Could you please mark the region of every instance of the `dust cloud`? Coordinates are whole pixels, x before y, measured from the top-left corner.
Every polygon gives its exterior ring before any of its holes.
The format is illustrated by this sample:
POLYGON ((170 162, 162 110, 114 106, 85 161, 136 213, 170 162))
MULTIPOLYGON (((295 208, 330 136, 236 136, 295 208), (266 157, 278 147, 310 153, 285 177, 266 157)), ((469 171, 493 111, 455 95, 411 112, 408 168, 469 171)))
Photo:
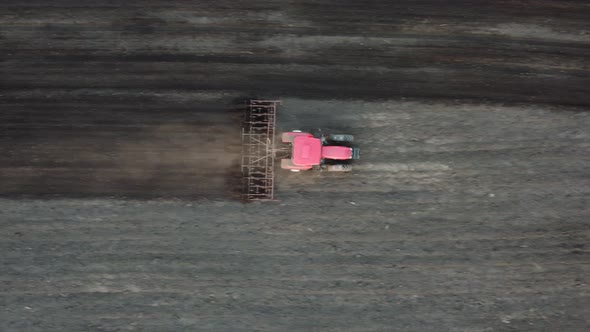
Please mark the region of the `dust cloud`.
MULTIPOLYGON (((235 177, 239 168, 240 138, 239 123, 229 118, 221 121, 193 121, 187 124, 179 121, 153 125, 125 126, 117 125, 70 129, 59 127, 60 133, 50 126, 44 127, 20 140, 0 141, 0 150, 6 158, 2 159, 0 167, 0 196, 63 196, 74 197, 103 196, 147 198, 161 197, 174 198, 208 198, 234 197, 239 189, 235 177)), ((227 114, 213 114, 218 120, 227 114)))

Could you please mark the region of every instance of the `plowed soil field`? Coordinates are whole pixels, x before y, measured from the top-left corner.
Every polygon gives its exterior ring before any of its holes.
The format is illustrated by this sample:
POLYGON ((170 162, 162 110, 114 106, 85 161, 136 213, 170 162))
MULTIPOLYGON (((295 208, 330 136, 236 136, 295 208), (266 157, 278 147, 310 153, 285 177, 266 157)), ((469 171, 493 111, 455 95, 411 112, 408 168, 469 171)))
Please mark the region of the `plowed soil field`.
POLYGON ((95 331, 418 331, 423 332, 590 331, 590 199, 590 7, 586 1, 217 1, 139 1, 34 0, 0 2, 0 331, 95 331), (362 155, 351 174, 277 171, 277 202, 244 204, 235 199, 236 169, 240 154, 239 115, 234 110, 239 101, 254 97, 284 100, 278 115, 278 131, 295 129, 354 134, 362 155))

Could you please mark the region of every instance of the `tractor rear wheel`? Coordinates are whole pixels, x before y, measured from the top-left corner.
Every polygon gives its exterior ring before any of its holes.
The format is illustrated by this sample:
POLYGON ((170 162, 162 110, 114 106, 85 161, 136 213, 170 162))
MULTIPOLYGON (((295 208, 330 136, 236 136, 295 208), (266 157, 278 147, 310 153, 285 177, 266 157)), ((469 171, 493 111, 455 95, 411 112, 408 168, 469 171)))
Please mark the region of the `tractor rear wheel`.
POLYGON ((348 172, 352 171, 352 165, 348 164, 337 164, 335 165, 327 165, 326 167, 327 171, 340 172, 348 172))
POLYGON ((331 141, 336 142, 343 142, 343 143, 347 142, 351 142, 354 140, 354 136, 353 135, 345 134, 332 134, 327 138, 331 141))

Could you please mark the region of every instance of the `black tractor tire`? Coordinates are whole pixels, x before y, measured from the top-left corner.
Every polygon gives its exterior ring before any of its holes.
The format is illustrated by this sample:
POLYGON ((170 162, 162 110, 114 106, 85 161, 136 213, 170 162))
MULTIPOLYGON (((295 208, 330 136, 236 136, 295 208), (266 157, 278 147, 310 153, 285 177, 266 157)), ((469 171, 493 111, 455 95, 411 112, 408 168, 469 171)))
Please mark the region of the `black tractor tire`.
POLYGON ((327 165, 326 167, 327 171, 336 172, 348 172, 352 171, 352 165, 348 164, 336 164, 334 165, 327 165))
POLYGON ((335 142, 342 143, 351 142, 354 140, 354 136, 353 135, 345 134, 331 134, 330 136, 329 134, 328 140, 335 142))

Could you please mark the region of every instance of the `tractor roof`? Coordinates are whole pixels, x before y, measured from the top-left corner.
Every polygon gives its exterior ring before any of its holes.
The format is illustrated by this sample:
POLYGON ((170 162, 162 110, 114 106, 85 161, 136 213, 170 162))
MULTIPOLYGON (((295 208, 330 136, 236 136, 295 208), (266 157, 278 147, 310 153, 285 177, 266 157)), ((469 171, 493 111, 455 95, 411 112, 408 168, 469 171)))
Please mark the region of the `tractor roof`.
POLYGON ((321 160, 322 147, 322 143, 320 139, 313 137, 299 136, 294 138, 293 145, 292 160, 295 165, 319 165, 321 160))

